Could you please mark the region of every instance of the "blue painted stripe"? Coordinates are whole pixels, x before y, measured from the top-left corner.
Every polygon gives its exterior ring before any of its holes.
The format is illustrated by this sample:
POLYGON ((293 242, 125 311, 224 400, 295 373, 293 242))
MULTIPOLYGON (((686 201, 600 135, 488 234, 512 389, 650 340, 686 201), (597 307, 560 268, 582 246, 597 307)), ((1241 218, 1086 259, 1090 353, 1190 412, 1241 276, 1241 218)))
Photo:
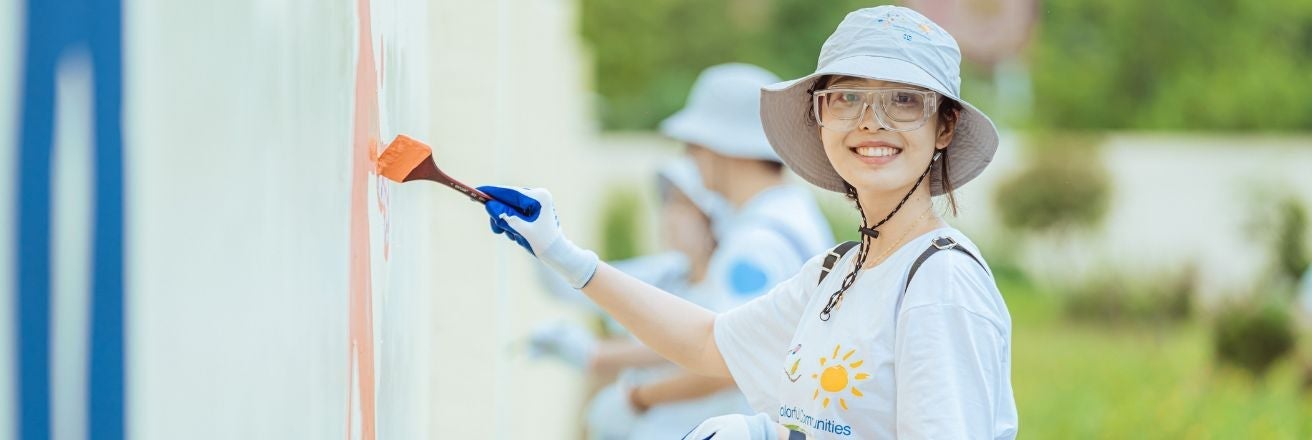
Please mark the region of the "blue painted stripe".
POLYGON ((59 57, 72 45, 85 45, 90 49, 95 95, 95 197, 92 255, 91 317, 89 329, 87 432, 91 438, 117 440, 125 437, 125 374, 123 252, 124 211, 122 135, 122 27, 121 0, 27 0, 26 8, 19 149, 14 172, 15 186, 16 287, 15 326, 16 343, 17 437, 26 440, 47 440, 51 437, 50 388, 51 197, 55 70, 59 57))
POLYGON ((28 0, 26 6, 26 25, 24 46, 19 150, 16 159, 16 227, 14 231, 17 252, 15 256, 16 300, 15 314, 17 346, 16 380, 17 400, 17 437, 26 440, 47 440, 50 436, 50 304, 51 282, 50 253, 51 196, 50 191, 55 59, 65 42, 59 30, 58 5, 38 0, 28 0))
POLYGON ((88 432, 91 439, 120 440, 125 437, 125 355, 124 261, 124 181, 122 119, 122 93, 121 0, 95 0, 92 5, 90 33, 89 37, 95 86, 95 144, 96 164, 95 189, 97 193, 94 217, 92 279, 88 392, 88 432))

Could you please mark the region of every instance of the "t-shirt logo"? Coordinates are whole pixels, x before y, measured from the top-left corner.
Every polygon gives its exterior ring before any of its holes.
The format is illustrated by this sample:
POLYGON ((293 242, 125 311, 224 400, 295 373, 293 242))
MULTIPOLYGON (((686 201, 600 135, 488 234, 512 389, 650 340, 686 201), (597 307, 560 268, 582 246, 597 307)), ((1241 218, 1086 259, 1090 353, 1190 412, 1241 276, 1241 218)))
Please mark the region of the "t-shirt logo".
POLYGON ((801 344, 797 344, 796 346, 788 351, 785 370, 784 371, 786 376, 791 382, 795 383, 802 378, 802 374, 798 372, 801 360, 799 353, 802 346, 801 344))
POLYGON ((832 399, 837 401, 838 406, 844 410, 848 410, 847 398, 849 394, 853 397, 860 398, 864 394, 856 387, 855 383, 870 379, 870 374, 856 370, 863 365, 864 361, 859 359, 848 362, 856 354, 856 349, 851 349, 844 354, 840 360, 838 357, 841 349, 841 345, 836 345, 831 358, 821 357, 819 361, 821 372, 811 374, 812 378, 817 380, 818 385, 813 395, 813 400, 818 400, 824 392, 822 408, 827 408, 832 399))

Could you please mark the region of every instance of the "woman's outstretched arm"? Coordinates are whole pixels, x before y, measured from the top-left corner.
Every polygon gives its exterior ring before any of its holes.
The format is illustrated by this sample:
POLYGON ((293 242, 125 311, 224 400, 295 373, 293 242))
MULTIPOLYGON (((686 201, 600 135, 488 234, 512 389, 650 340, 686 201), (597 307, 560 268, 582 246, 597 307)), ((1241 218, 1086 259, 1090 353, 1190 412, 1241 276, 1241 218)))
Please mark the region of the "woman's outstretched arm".
POLYGON ((602 308, 646 345, 667 359, 692 372, 708 376, 725 377, 729 375, 728 369, 715 343, 713 332, 715 313, 636 279, 604 263, 600 263, 592 279, 582 290, 602 308))
POLYGON ((650 285, 599 261, 595 253, 581 248, 565 238, 560 228, 551 194, 544 189, 534 189, 493 186, 483 186, 478 189, 492 197, 484 206, 490 217, 492 231, 505 236, 523 247, 563 278, 573 287, 581 290, 642 342, 664 357, 690 371, 707 376, 723 377, 729 375, 728 369, 716 346, 713 331, 716 315, 710 311, 650 285))

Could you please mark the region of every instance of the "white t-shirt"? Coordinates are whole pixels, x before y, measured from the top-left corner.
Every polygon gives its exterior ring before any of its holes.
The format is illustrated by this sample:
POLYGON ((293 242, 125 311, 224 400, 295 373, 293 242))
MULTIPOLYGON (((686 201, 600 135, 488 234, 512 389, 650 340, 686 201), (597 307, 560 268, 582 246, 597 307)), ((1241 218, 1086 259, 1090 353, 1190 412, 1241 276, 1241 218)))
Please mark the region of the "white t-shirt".
POLYGON ((687 299, 716 311, 724 311, 743 304, 770 291, 771 288, 794 275, 811 256, 825 251, 833 245, 833 236, 819 209, 814 197, 807 188, 796 185, 786 184, 766 189, 755 196, 734 213, 716 224, 718 245, 708 264, 706 277, 700 290, 714 297, 706 299, 691 297, 687 299))
POLYGON ((1017 418, 1010 380, 1010 315, 988 271, 966 254, 953 250, 939 252, 922 264, 911 283, 895 321, 896 303, 912 264, 937 237, 948 236, 983 261, 976 247, 959 230, 942 228, 911 239, 878 266, 862 271, 827 322, 818 316, 853 265, 858 249, 849 250, 819 287, 817 281, 824 255, 813 257, 800 272, 765 295, 716 317, 714 332, 718 347, 733 377, 755 410, 769 414, 778 422, 813 438, 860 439, 910 438, 955 439, 1008 439, 1016 437, 1017 418))

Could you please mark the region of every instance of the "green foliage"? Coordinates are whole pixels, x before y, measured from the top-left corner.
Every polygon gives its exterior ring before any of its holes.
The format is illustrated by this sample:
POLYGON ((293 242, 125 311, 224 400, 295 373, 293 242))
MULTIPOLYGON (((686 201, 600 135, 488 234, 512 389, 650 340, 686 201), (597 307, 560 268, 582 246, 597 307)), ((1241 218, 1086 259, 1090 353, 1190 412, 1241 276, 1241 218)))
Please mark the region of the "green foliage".
POLYGON ((610 0, 581 0, 581 33, 593 50, 596 88, 602 100, 600 115, 604 126, 609 129, 649 129, 681 107, 697 74, 706 67, 727 62, 745 62, 759 65, 783 77, 801 76, 814 68, 820 45, 847 12, 870 4, 851 0, 827 1, 819 8, 815 2, 803 0, 654 0, 637 2, 610 0))
POLYGON ((1222 362, 1238 366, 1256 375, 1262 375, 1276 361, 1290 352, 1294 346, 1294 335, 1291 319, 1286 307, 1271 304, 1233 303, 1225 306, 1216 316, 1213 332, 1216 357, 1222 362))
POLYGON ((1249 211, 1253 217, 1249 226, 1250 232, 1255 239, 1266 242, 1271 260, 1270 270, 1255 282, 1252 291, 1243 299, 1226 303, 1218 310, 1213 323, 1213 336, 1216 358, 1224 363, 1236 365, 1257 375, 1263 374, 1271 364, 1293 350, 1295 345, 1294 325, 1289 310, 1296 291, 1294 287, 1308 266, 1307 241, 1307 210, 1298 197, 1285 191, 1282 186, 1259 187, 1251 192, 1249 211))
POLYGON ((1308 215, 1307 208, 1298 196, 1288 192, 1280 186, 1266 187, 1258 186, 1252 193, 1250 200, 1252 217, 1248 226, 1248 231, 1255 240, 1265 243, 1271 259, 1270 273, 1263 282, 1272 284, 1272 288, 1297 284, 1312 262, 1308 249, 1308 215))
POLYGON ((1031 158, 1023 169, 1000 182, 994 194, 994 203, 1004 225, 1015 230, 1038 232, 1095 226, 1102 220, 1110 204, 1111 186, 1107 173, 1096 153, 1097 138, 1082 136, 1046 136, 1033 141, 1042 147, 1030 148, 1031 158))
POLYGON ((1300 391, 1300 368, 1289 356, 1273 364, 1265 375, 1257 377, 1235 368, 1214 368, 1211 329, 1192 319, 1170 326, 1117 325, 1113 326, 1073 325, 1062 317, 1060 296, 1029 285, 999 278, 998 282, 1012 317, 1012 381, 1020 422, 1021 438, 1048 439, 1146 439, 1221 438, 1312 439, 1312 392, 1300 391))
MULTIPOLYGON (((1035 98, 1033 120, 1037 126, 1068 130, 1135 129, 1160 130, 1312 130, 1312 38, 1312 2, 1301 0, 1204 0, 1198 1, 1070 0, 1042 3, 1037 30, 1026 54, 1035 98)), ((811 72, 822 43, 849 11, 874 5, 866 0, 654 0, 638 2, 611 0, 582 0, 580 31, 594 52, 596 88, 601 98, 601 117, 607 129, 649 129, 681 106, 697 73, 711 65, 734 61, 755 63, 789 79, 811 72)), ((992 79, 989 67, 963 65, 964 95, 989 112, 993 107, 993 97, 977 92, 992 79)))
POLYGON ((1077 0, 1044 3, 1036 43, 1031 48, 1036 123, 1042 126, 1066 129, 1312 130, 1312 81, 1307 81, 1312 67, 1312 3, 1305 0, 1271 0, 1267 1, 1219 0, 1146 2, 1137 0, 1077 0))
POLYGON ((858 230, 860 226, 860 216, 853 203, 844 198, 835 197, 827 194, 818 198, 820 210, 831 230, 836 242, 861 240, 858 230))
POLYGON ((1287 197, 1279 205, 1279 221, 1277 227, 1276 238, 1272 244, 1274 248, 1273 252, 1276 257, 1276 270, 1282 276, 1292 281, 1299 280, 1309 266, 1309 258, 1306 246, 1307 238, 1308 216, 1306 207, 1297 199, 1293 197, 1287 197))
MULTIPOLYGON (((1021 242, 1020 236, 1012 231, 999 228, 995 230, 979 231, 982 233, 969 233, 989 267, 1000 288, 1012 284, 1026 284, 1030 282, 1021 262, 1021 246, 1016 245, 1021 242)), ((1000 290, 1006 299, 1012 294, 1028 292, 1032 289, 1021 289, 1016 292, 1000 290)))
POLYGON ((1063 310, 1068 317, 1079 321, 1158 323, 1179 322, 1189 318, 1196 289, 1196 270, 1191 267, 1182 270, 1164 271, 1148 276, 1134 277, 1112 272, 1105 272, 1070 289, 1063 297, 1063 310))
POLYGON ((601 226, 602 242, 599 255, 603 261, 613 261, 635 257, 642 254, 641 243, 642 233, 645 229, 642 224, 643 208, 638 191, 632 188, 616 187, 608 190, 602 210, 601 226))

